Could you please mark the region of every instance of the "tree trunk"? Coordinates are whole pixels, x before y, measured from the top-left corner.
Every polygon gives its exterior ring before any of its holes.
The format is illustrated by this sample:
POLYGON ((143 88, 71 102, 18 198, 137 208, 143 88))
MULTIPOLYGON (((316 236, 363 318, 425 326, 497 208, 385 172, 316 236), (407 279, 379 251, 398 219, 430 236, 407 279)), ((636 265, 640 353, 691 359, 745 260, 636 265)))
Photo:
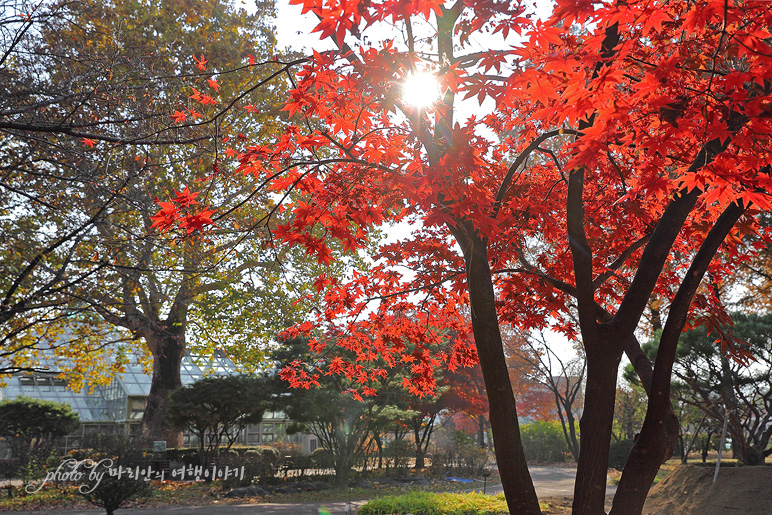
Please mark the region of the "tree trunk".
POLYGON ((586 342, 585 347, 587 354, 587 378, 584 413, 580 420, 580 448, 572 510, 572 514, 591 515, 604 514, 609 449, 610 445, 615 404, 616 386, 618 367, 621 356, 621 348, 609 348, 597 342, 586 342))
POLYGON ((146 336, 147 343, 153 357, 153 370, 151 386, 143 419, 144 432, 150 437, 156 440, 165 440, 169 446, 179 446, 181 443, 180 432, 169 427, 166 421, 166 412, 169 392, 181 386, 180 365, 186 348, 184 324, 172 327, 165 326, 163 331, 153 332, 146 336))
MULTIPOLYGON (((496 458, 507 503, 510 512, 524 515, 541 513, 536 494, 527 466, 522 446, 515 399, 504 354, 496 307, 492 277, 487 254, 487 245, 472 228, 467 227, 466 238, 458 239, 465 255, 467 281, 470 299, 472 326, 490 409, 490 424, 492 431, 496 458)), ((459 234, 458 228, 453 233, 459 234)))
POLYGON ((378 457, 378 464, 377 469, 383 469, 383 447, 381 438, 380 434, 374 435, 374 440, 376 444, 377 451, 378 457))
POLYGON ((424 455, 424 450, 421 437, 420 430, 420 420, 413 419, 413 431, 415 451, 415 465, 414 467, 416 470, 424 468, 425 464, 424 455))
POLYGON ((763 465, 765 462, 765 457, 762 451, 751 445, 746 445, 741 448, 741 460, 744 465, 752 466, 763 465))

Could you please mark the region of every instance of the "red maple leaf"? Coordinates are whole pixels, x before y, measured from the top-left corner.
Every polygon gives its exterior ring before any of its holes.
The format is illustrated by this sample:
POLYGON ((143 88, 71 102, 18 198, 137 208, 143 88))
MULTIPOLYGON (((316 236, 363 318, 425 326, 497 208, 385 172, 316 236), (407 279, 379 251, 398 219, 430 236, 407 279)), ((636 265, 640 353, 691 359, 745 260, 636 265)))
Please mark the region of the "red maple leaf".
POLYGON ((197 69, 201 71, 206 71, 206 63, 209 62, 205 59, 203 53, 200 58, 196 58, 195 54, 192 56, 196 64, 197 69))
POLYGON ((211 79, 207 79, 208 84, 216 91, 220 92, 219 91, 221 87, 214 78, 209 78, 211 79))
POLYGON ((161 208, 157 214, 150 218, 154 221, 150 228, 150 229, 157 228, 163 232, 168 231, 177 222, 180 213, 176 205, 172 202, 157 202, 157 203, 161 208))
POLYGON ((175 191, 176 197, 170 200, 174 203, 181 208, 184 208, 196 204, 200 203, 194 199, 198 196, 200 192, 196 192, 192 193, 189 191, 189 187, 186 186, 181 192, 175 191))
POLYGON ((184 216, 180 223, 180 227, 186 230, 186 234, 189 234, 197 230, 202 232, 207 226, 214 225, 211 215, 215 213, 217 210, 204 209, 203 211, 190 215, 184 216))

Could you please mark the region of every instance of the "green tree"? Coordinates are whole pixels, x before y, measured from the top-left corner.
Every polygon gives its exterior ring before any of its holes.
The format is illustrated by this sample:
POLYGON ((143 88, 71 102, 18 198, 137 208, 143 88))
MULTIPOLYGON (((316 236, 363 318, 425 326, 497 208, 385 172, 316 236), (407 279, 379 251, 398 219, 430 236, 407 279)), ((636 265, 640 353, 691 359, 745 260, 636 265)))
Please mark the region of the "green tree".
POLYGON ((203 378, 187 386, 171 391, 167 412, 168 421, 176 428, 189 431, 197 437, 201 462, 206 466, 212 459, 216 460, 223 445, 229 449, 248 425, 260 423, 267 407, 268 399, 265 380, 252 376, 239 375, 235 376, 220 376, 203 378))
POLYGON ((8 444, 14 458, 18 460, 19 469, 23 470, 30 466, 42 466, 44 461, 54 449, 56 439, 74 431, 80 424, 79 417, 68 404, 61 403, 24 397, 19 397, 15 399, 0 402, 0 435, 8 444))
MULTIPOLYGON (((748 465, 760 465, 772 452, 772 448, 767 448, 772 437, 772 379, 772 315, 734 313, 730 316, 708 317, 711 333, 704 325, 690 330, 680 337, 674 372, 675 380, 672 392, 674 405, 685 404, 683 411, 695 406, 710 419, 702 425, 710 433, 720 432, 725 416, 728 420, 727 428, 742 462, 748 465)), ((657 336, 642 347, 645 353, 654 358, 657 354, 659 342, 657 336)))
POLYGON ((714 326, 714 334, 708 334, 704 327, 688 331, 681 337, 676 372, 678 378, 689 387, 676 390, 683 402, 697 407, 718 423, 728 418, 727 428, 741 460, 747 465, 761 465, 772 452, 769 442, 772 437, 772 346, 772 315, 733 313, 731 317, 734 327, 714 326), (725 354, 726 345, 739 345, 753 357, 745 360, 725 354))

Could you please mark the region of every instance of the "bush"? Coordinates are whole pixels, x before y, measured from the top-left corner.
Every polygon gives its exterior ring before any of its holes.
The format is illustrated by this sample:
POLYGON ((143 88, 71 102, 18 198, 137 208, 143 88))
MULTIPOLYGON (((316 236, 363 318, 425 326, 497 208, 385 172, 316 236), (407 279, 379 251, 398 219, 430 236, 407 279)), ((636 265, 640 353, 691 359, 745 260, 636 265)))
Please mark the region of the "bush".
POLYGON ((86 462, 81 462, 80 467, 86 478, 92 472, 104 473, 102 477, 98 480, 84 482, 77 491, 81 495, 90 503, 95 506, 105 508, 107 515, 112 515, 116 510, 146 501, 153 493, 152 484, 143 477, 135 477, 125 472, 118 474, 113 472, 133 470, 137 467, 141 470, 147 470, 147 464, 145 454, 143 449, 147 442, 141 440, 118 436, 100 438, 94 447, 99 450, 89 458, 98 464, 94 467, 89 467, 86 462))
POLYGON ((280 455, 279 451, 271 447, 260 447, 252 449, 246 450, 241 460, 241 464, 245 467, 245 471, 244 480, 237 486, 246 486, 256 480, 262 483, 270 483, 275 481, 275 477, 279 469, 280 455))
POLYGON ((299 471, 299 474, 295 473, 294 477, 303 477, 305 469, 312 467, 310 457, 303 454, 302 448, 299 444, 290 442, 275 442, 272 447, 277 451, 279 458, 279 468, 285 472, 294 471, 299 471))
POLYGON ((320 447, 313 451, 310 455, 311 460, 314 466, 325 469, 334 467, 334 460, 332 455, 329 451, 325 449, 320 447))
POLYGON ((492 496, 479 493, 458 494, 448 493, 414 492, 406 495, 390 496, 370 501, 357 511, 357 515, 390 515, 394 514, 433 515, 504 515, 509 513, 503 494, 492 496))
POLYGON ((527 459, 531 463, 555 463, 564 461, 569 450, 566 444, 561 424, 558 422, 537 421, 520 427, 523 448, 527 459))
POLYGON ((479 447, 474 438, 463 431, 455 430, 451 437, 433 447, 433 450, 429 456, 432 461, 428 472, 434 477, 442 477, 451 470, 455 475, 478 475, 483 472, 490 458, 490 452, 486 449, 479 447))
POLYGON ((625 463, 634 443, 634 439, 623 439, 611 443, 609 453, 608 467, 620 470, 624 468, 625 463))
POLYGON ((0 437, 5 440, 11 451, 14 461, 18 466, 17 470, 10 473, 27 480, 43 474, 47 459, 55 450, 55 440, 77 429, 80 423, 78 416, 68 404, 23 397, 0 402, 0 437))

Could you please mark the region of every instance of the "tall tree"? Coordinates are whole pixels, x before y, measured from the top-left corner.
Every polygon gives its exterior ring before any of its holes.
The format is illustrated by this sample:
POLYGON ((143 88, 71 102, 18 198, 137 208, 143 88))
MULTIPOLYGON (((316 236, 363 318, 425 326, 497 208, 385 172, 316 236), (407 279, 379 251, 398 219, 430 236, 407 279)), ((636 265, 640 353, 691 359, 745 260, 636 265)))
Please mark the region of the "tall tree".
MULTIPOLYGON (((726 418, 728 429, 741 461, 747 465, 757 465, 763 463, 766 457, 772 454, 772 448, 768 448, 772 433, 772 391, 769 386, 772 382, 772 317, 765 315, 734 313, 724 326, 714 326, 711 335, 704 326, 693 329, 683 334, 680 339, 674 373, 678 381, 674 394, 679 401, 698 408, 710 418, 709 424, 720 427, 726 418), (733 357, 722 344, 731 341, 740 347, 745 355, 733 357)), ((643 349, 649 354, 656 355, 658 346, 656 340, 643 349)))
MULTIPOLYGON (((15 283, 27 286, 31 296, 64 309, 66 315, 87 310, 100 315, 104 324, 145 342, 153 363, 153 382, 144 421, 148 431, 163 436, 166 393, 180 385, 179 362, 187 347, 186 330, 193 302, 205 295, 212 304, 214 292, 232 284, 261 283, 242 273, 246 268, 276 264, 276 254, 266 246, 266 233, 256 230, 245 236, 224 223, 219 233, 191 244, 202 222, 216 216, 208 204, 214 201, 225 211, 233 207, 224 191, 212 189, 199 197, 178 186, 218 171, 219 163, 233 156, 232 142, 274 129, 281 124, 275 95, 284 85, 275 79, 284 66, 275 59, 272 27, 273 3, 262 2, 260 12, 251 16, 231 2, 149 2, 142 0, 109 4, 87 0, 28 7, 7 47, 9 88, 13 88, 0 107, 0 128, 8 144, 3 188, 11 192, 4 221, 21 229, 7 233, 13 270, 21 270, 18 280, 7 288, 6 300, 22 292, 15 283), (178 242, 148 229, 164 221, 153 218, 156 194, 169 196, 168 204, 188 215, 186 231, 192 237, 178 242), (241 133, 231 130, 235 119, 250 126, 241 133), (190 96, 182 102, 168 92, 181 90, 190 96)), ((263 191, 241 223, 254 226, 273 207, 263 191)), ((23 345, 5 349, 15 359, 38 343, 33 337, 23 345)), ((64 337, 62 348, 76 356, 85 348, 64 337)), ((204 309, 196 327, 204 332, 212 328, 204 309)), ((276 296, 277 302, 297 300, 252 288, 251 294, 276 296)), ((290 320, 273 318, 272 334, 284 327, 290 320)), ((26 329, 34 320, 26 315, 16 320, 26 329)), ((256 361, 261 353, 253 349, 241 353, 256 361)))
POLYGON ((569 359, 561 356, 547 342, 543 334, 538 336, 534 335, 522 336, 518 340, 524 343, 517 347, 507 345, 507 352, 520 358, 516 362, 508 361, 508 365, 549 392, 553 400, 552 404, 562 427, 567 446, 575 459, 579 458, 579 441, 576 429, 576 423, 583 408, 583 392, 586 363, 581 353, 569 359))
MULTIPOLYGON (((692 303, 705 272, 725 276, 750 252, 740 251, 742 237, 753 231, 759 211, 769 209, 770 58, 768 31, 772 12, 754 2, 628 2, 617 4, 558 2, 548 20, 530 17, 521 3, 487 1, 362 3, 308 0, 300 3, 320 18, 319 31, 336 42, 340 51, 315 55, 300 71, 286 109, 300 120, 272 144, 252 146, 241 153, 241 170, 305 192, 308 198, 285 204, 295 220, 273 231, 279 239, 304 245, 324 259, 327 238, 351 242, 351 234, 385 220, 421 219, 423 226, 407 241, 385 247, 369 274, 330 287, 324 321, 336 320, 346 329, 337 344, 356 351, 357 362, 335 363, 332 371, 356 377, 362 359, 407 363, 414 378, 405 386, 421 394, 435 387, 433 370, 442 364, 452 368, 478 357, 485 381, 497 459, 510 512, 540 512, 520 443, 515 397, 508 377, 500 325, 509 322, 524 331, 550 326, 572 338, 580 335, 588 363, 573 512, 595 514, 603 511, 618 367, 622 354, 626 352, 649 395, 647 415, 622 476, 611 513, 639 513, 660 463, 670 455, 679 429, 668 395, 679 334, 693 314, 692 303), (634 334, 653 294, 667 304, 660 347, 654 367, 642 353, 634 334), (409 105, 402 97, 403 86, 420 69, 439 79, 438 98, 428 106, 409 105), (463 96, 490 102, 492 114, 458 121, 454 106, 463 96), (377 22, 392 23, 405 38, 372 45, 362 32, 377 22), (475 347, 469 347, 456 306, 470 303, 475 347), (502 34, 501 49, 469 49, 479 33, 502 34), (446 324, 458 332, 450 345, 432 329, 446 324), (404 306, 422 292, 412 319, 403 321, 404 306), (421 346, 407 350, 401 333, 421 346), (524 35, 524 40, 505 39, 512 31, 524 35), (401 275, 395 266, 408 266, 413 274, 401 275), (483 135, 491 131, 505 136, 492 140, 483 135), (719 251, 730 258, 713 260, 719 251)), ((309 383, 306 365, 297 364, 283 374, 297 385, 309 383)), ((701 292, 698 305, 708 312, 715 299, 701 292)))

